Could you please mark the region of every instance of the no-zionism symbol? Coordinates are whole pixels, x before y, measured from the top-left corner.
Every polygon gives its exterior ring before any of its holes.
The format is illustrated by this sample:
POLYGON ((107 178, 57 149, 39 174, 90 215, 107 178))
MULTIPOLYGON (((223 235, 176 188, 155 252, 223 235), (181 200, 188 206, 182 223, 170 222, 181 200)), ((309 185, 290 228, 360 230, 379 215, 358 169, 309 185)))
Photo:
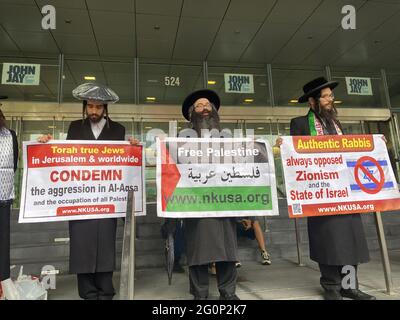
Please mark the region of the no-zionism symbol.
POLYGON ((382 168, 376 159, 373 158, 368 156, 363 156, 365 157, 362 157, 357 161, 354 169, 354 173, 355 179, 360 189, 369 194, 375 194, 377 193, 383 188, 385 180, 384 172, 382 168), (375 177, 372 174, 363 164, 365 161, 371 162, 376 166, 379 172, 379 180, 375 177), (366 187, 360 180, 359 176, 359 172, 360 170, 364 173, 366 177, 370 179, 374 184, 375 186, 371 189, 366 187))

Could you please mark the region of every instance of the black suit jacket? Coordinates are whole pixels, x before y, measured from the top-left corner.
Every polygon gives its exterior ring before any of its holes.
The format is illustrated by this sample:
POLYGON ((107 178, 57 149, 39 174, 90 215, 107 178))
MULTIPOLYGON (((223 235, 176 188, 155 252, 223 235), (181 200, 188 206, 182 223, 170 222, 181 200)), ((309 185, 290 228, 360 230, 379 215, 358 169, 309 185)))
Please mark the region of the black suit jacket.
MULTIPOLYGON (((90 120, 88 119, 83 120, 78 120, 71 122, 68 132, 67 136, 67 140, 96 140, 91 129, 90 120)), ((103 129, 97 140, 125 140, 125 128, 120 124, 109 119, 109 128, 106 123, 103 129)))
MULTIPOLYGON (((290 125, 290 135, 293 136, 307 136, 311 135, 308 119, 308 114, 304 116, 297 117, 291 120, 290 125)), ((343 129, 339 121, 335 121, 343 133, 343 129)), ((310 108, 309 113, 313 112, 310 108)))

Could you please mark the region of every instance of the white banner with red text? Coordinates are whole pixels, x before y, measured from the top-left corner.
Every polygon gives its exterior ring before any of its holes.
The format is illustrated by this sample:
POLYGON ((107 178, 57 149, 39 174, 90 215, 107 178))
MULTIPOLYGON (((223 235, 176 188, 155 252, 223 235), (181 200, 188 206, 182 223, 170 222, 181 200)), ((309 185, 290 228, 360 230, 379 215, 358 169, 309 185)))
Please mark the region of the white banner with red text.
POLYGON ((48 143, 23 142, 23 160, 24 166, 20 208, 19 223, 26 223, 93 219, 125 217, 127 206, 128 191, 134 191, 135 207, 135 215, 146 215, 144 170, 145 166, 143 149, 142 145, 134 146, 124 141, 107 141, 62 140, 48 143))

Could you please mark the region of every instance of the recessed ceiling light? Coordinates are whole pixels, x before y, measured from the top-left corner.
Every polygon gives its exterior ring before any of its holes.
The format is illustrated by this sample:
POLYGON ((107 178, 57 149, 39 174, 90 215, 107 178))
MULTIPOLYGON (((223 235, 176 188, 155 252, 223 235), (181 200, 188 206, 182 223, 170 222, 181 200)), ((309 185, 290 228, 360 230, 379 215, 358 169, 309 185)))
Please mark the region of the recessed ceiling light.
POLYGON ((151 126, 147 126, 147 127, 144 128, 146 129, 152 129, 152 127, 151 126))
POLYGON ((48 126, 49 129, 55 129, 57 127, 55 126, 48 126))
POLYGON ((264 130, 264 127, 257 127, 257 130, 264 130))
POLYGON ((157 99, 154 97, 146 97, 146 100, 149 101, 154 101, 157 99))
POLYGON ((148 80, 147 81, 147 82, 152 83, 158 83, 158 80, 154 79, 150 79, 148 80))
POLYGON ((217 84, 216 83, 216 81, 212 80, 208 80, 208 84, 213 85, 217 84))
POLYGON ((258 85, 264 87, 268 84, 265 83, 261 83, 258 85))
POLYGON ((254 99, 245 99, 244 102, 246 103, 250 103, 254 101, 254 99))
POLYGON ((343 102, 344 101, 338 100, 333 102, 336 104, 342 104, 343 102))
POLYGON ((290 100, 290 103, 298 103, 298 100, 297 99, 294 99, 290 100))
POLYGON ((96 77, 94 76, 84 76, 84 80, 96 80, 96 77))

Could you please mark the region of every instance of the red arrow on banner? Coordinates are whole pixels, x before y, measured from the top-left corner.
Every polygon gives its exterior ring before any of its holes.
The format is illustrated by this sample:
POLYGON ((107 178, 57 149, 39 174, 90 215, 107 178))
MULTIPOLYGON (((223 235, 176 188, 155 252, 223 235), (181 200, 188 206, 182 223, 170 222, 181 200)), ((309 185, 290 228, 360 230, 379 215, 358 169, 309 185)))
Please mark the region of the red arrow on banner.
POLYGON ((168 150, 166 149, 165 142, 161 142, 161 190, 162 211, 165 211, 168 203, 168 201, 171 197, 179 181, 181 176, 175 162, 173 160, 170 156, 168 150))

